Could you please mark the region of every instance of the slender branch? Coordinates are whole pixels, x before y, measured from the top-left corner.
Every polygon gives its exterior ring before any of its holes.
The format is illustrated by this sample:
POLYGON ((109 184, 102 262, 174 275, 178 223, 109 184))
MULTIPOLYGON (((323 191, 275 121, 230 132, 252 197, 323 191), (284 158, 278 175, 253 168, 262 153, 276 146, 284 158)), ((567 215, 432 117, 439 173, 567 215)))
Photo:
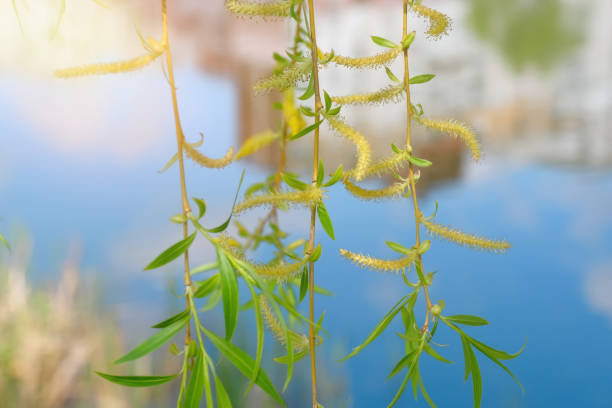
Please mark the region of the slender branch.
MULTIPOLYGON (((167 9, 166 0, 162 0, 162 6, 163 42, 166 47, 166 57, 168 72, 168 79, 171 90, 173 108, 177 142, 178 152, 178 159, 179 165, 183 215, 187 216, 191 211, 187 195, 185 176, 183 151, 184 137, 179 115, 171 52, 168 37, 167 9)), ((186 293, 190 293, 191 283, 192 285, 189 267, 189 252, 185 250, 184 257, 184 282, 186 289, 186 293)), ((191 340, 190 323, 188 322, 186 326, 185 344, 189 344, 191 340)), ((186 239, 188 235, 188 225, 187 221, 183 225, 183 235, 186 239)), ((190 309, 190 303, 187 295, 186 298, 186 307, 190 309)))
MULTIPOLYGON (((411 121, 412 113, 410 89, 410 79, 408 59, 408 48, 404 48, 404 82, 407 102, 406 107, 406 116, 407 120, 406 129, 406 146, 411 147, 411 121)), ((413 203, 415 224, 416 246, 420 246, 420 212, 415 184, 415 176, 414 165, 410 162, 409 169, 409 179, 412 192, 413 203)), ((426 300, 427 310, 424 324, 421 330, 425 332, 428 328, 430 312, 432 305, 426 282, 421 282, 426 300)), ((403 29, 402 38, 406 38, 407 34, 407 27, 408 0, 403 0, 403 29)), ((418 255, 417 261, 422 271, 423 269, 422 256, 418 255)))
MULTIPOLYGON (((309 266, 309 316, 310 320, 309 333, 309 344, 311 363, 312 397, 313 408, 318 408, 317 391, 316 361, 315 342, 314 313, 314 262, 310 261, 309 266)), ((314 0, 308 0, 311 41, 311 54, 313 66, 313 75, 315 94, 315 123, 319 122, 320 118, 320 110, 323 106, 321 101, 319 84, 318 59, 315 24, 314 0)), ((319 126, 314 130, 312 184, 315 185, 318 175, 319 149, 319 126)), ((311 211, 310 234, 308 249, 309 255, 314 251, 315 237, 316 207, 312 207, 311 211)))

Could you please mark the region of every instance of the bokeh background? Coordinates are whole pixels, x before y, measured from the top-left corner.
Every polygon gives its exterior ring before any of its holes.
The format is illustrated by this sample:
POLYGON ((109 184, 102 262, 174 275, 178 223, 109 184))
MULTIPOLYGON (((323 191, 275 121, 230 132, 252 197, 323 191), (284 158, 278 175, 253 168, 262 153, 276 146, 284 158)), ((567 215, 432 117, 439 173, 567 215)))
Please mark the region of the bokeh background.
MULTIPOLYGON (((434 162, 433 170, 424 171, 420 190, 425 213, 439 204, 438 220, 470 232, 508 239, 514 246, 506 255, 479 253, 436 240, 424 262, 437 272, 432 298, 445 300, 448 314, 476 314, 491 320, 492 326, 471 330, 476 337, 511 352, 528 343, 522 356, 508 364, 525 386, 525 395, 501 369, 482 358, 485 407, 611 407, 612 273, 612 5, 609 0, 431 0, 426 3, 453 17, 452 35, 432 43, 419 35, 412 48, 411 72, 437 74, 435 81, 414 88, 414 98, 431 117, 454 117, 472 123, 484 143, 484 159, 475 165, 457 142, 422 132, 416 135, 417 149, 434 162)), ((159 37, 159 7, 148 1, 107 1, 108 9, 90 1, 68 1, 60 21, 60 0, 18 1, 0 4, 0 229, 14 248, 0 253, 0 407, 170 407, 175 389, 169 385, 153 390, 122 390, 92 375, 92 370, 116 370, 109 362, 152 331, 147 327, 180 308, 180 266, 144 273, 143 268, 158 252, 180 237, 179 228, 167 220, 180 210, 178 168, 158 173, 176 149, 168 88, 159 63, 131 74, 64 81, 52 78, 52 69, 79 64, 129 58, 142 52, 135 26, 146 36, 159 37)), ((414 227, 407 200, 374 205, 355 200, 340 187, 330 190, 328 209, 334 221, 337 242, 317 234, 325 249, 317 271, 317 282, 335 294, 317 300, 317 312, 326 311, 326 327, 332 336, 319 348, 322 403, 327 407, 383 407, 392 397, 402 378, 383 381, 404 350, 393 326, 356 358, 340 364, 337 360, 361 341, 404 292, 401 278, 358 269, 339 258, 338 246, 383 256, 390 255, 385 239, 411 244, 414 227)), ((273 125, 279 117, 271 105, 280 96, 253 97, 251 84, 273 68, 272 52, 289 47, 291 34, 285 22, 238 19, 225 13, 222 1, 170 1, 171 34, 181 112, 187 139, 196 140, 203 131, 205 153, 217 157, 253 133, 273 125)), ((317 0, 319 46, 347 55, 368 55, 377 51, 369 34, 398 40, 401 34, 401 0, 317 0)), ((187 165, 189 194, 207 199, 210 224, 225 218, 243 168, 247 184, 261 180, 275 165, 274 151, 265 152, 218 172, 187 165)), ((450 366, 425 358, 421 369, 430 393, 440 407, 471 407, 471 384, 464 384, 461 348, 452 332, 442 330, 438 342, 450 344, 444 355, 457 363, 450 366)), ((348 120, 372 139, 378 156, 388 153, 390 143, 403 140, 402 106, 345 109, 348 120)), ((322 87, 336 95, 375 90, 388 82, 384 71, 358 72, 332 68, 322 73, 322 87)), ((273 407, 256 389, 243 399, 244 382, 236 371, 220 363, 238 406, 273 407)), ((353 161, 352 147, 327 132, 323 137, 323 157, 330 168, 353 161)), ((163 352, 124 369, 123 373, 173 372, 179 363, 163 352)), ((285 396, 290 407, 307 407, 310 400, 306 360, 285 396)), ((282 215, 280 224, 297 238, 307 236, 307 212, 295 210, 282 215)), ((306 141, 292 148, 289 168, 307 175, 311 152, 306 141)), ((246 347, 254 348, 253 328, 243 322, 236 339, 246 347)), ((212 249, 202 244, 194 249, 194 265, 211 259, 212 249)), ((223 326, 220 314, 208 313, 205 324, 218 330, 223 326)), ((426 406, 406 392, 399 406, 426 406)), ((265 366, 279 384, 284 375, 282 367, 265 366)), ((240 221, 252 226, 261 214, 254 211, 240 221)), ((423 22, 413 17, 410 24, 422 33, 423 22)), ((270 341, 268 356, 282 352, 270 341)))

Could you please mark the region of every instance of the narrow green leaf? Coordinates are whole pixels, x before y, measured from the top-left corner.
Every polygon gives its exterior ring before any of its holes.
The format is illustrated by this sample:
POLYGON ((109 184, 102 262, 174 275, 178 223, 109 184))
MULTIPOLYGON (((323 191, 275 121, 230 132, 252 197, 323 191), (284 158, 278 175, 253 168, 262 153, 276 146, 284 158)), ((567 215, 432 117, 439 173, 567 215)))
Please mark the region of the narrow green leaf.
POLYGON ((404 49, 409 48, 414 40, 417 32, 413 31, 407 35, 404 39, 401 44, 403 48, 404 49))
POLYGON ((324 165, 322 160, 319 160, 319 163, 318 167, 316 185, 320 187, 324 179, 325 173, 324 165))
POLYGON ((335 116, 340 112, 342 107, 341 106, 337 106, 337 107, 330 110, 327 113, 328 116, 335 116))
POLYGON ((295 177, 290 174, 283 172, 281 176, 284 182, 291 187, 301 191, 303 191, 307 189, 309 185, 295 177))
POLYGON ((243 182, 245 173, 245 170, 243 170, 241 176, 235 195, 230 214, 225 222, 215 228, 207 229, 208 232, 216 233, 224 231, 227 229, 233 215, 234 210, 241 186, 243 182))
POLYGON ((423 348, 425 352, 426 352, 434 358, 442 362, 443 362, 451 364, 455 363, 443 357, 433 348, 427 343, 424 343, 424 347, 423 348))
POLYGON ((145 268, 145 270, 149 270, 157 268, 167 264, 182 255, 191 245, 195 239, 197 233, 193 233, 193 234, 171 246, 163 252, 148 265, 145 268))
POLYGON ((314 77, 313 73, 311 73, 308 85, 306 90, 298 99, 302 100, 306 100, 313 96, 315 91, 314 78, 314 77))
POLYGON ((214 377, 215 381, 215 386, 217 398, 217 404, 218 408, 232 408, 231 400, 221 380, 220 380, 215 373, 214 377))
POLYGON ((496 349, 485 344, 473 338, 468 337, 469 340, 477 349, 490 358, 495 359, 506 360, 510 360, 515 358, 519 356, 524 350, 526 346, 526 342, 517 353, 511 354, 501 350, 496 349))
POLYGON ((168 326, 162 329, 126 354, 122 357, 113 363, 116 364, 127 362, 140 358, 158 348, 167 342, 185 326, 189 320, 189 315, 179 320, 175 321, 168 326))
POLYGON ((95 371, 99 376, 109 381, 120 385, 132 387, 149 387, 163 384, 173 380, 178 376, 178 374, 167 376, 120 376, 107 374, 95 371))
POLYGON ((252 284, 247 280, 247 284, 251 292, 254 308, 257 332, 257 345, 255 367, 251 376, 251 381, 247 389, 247 394, 255 382, 255 381, 261 367, 261 363, 263 354, 264 338, 264 331, 263 320, 260 303, 258 300, 257 295, 254 289, 252 284))
POLYGON ((202 199, 197 198, 193 198, 193 199, 196 203, 199 209, 199 212, 198 219, 200 219, 205 215, 206 209, 206 204, 204 200, 202 199))
POLYGON ((308 261, 311 262, 315 262, 319 260, 322 253, 322 248, 320 244, 318 244, 314 249, 311 255, 309 256, 308 261))
POLYGON ((464 357, 464 363, 465 367, 464 374, 464 383, 469 378, 471 371, 471 359, 470 354, 471 350, 469 342, 465 336, 461 335, 462 346, 464 357))
POLYGON ((408 155, 408 160, 414 165, 420 167, 428 167, 432 165, 432 162, 431 162, 427 160, 418 158, 411 155, 408 155))
POLYGON ((401 358, 398 362, 394 367, 386 379, 387 381, 401 371, 404 367, 410 366, 412 372, 412 368, 415 363, 415 357, 418 358, 418 350, 415 350, 405 355, 402 359, 401 358))
POLYGON ((225 324, 225 338, 229 341, 231 341, 237 322, 239 307, 239 301, 237 277, 224 251, 217 247, 216 251, 219 265, 221 284, 223 308, 225 324))
POLYGON ((459 324, 474 326, 488 325, 489 323, 488 321, 480 317, 471 315, 455 315, 451 316, 445 316, 446 319, 459 324))
POLYGON ((297 303, 301 303, 306 295, 308 290, 309 281, 308 272, 308 267, 304 266, 301 276, 300 285, 299 302, 297 303))
POLYGON ((400 82, 400 81, 393 73, 389 68, 390 67, 385 66, 386 73, 389 79, 395 82, 400 82))
POLYGON ((328 93, 325 90, 324 92, 325 110, 327 113, 330 109, 332 104, 332 100, 328 93))
MULTIPOLYGON (((207 336, 222 354, 241 372, 249 379, 254 369, 255 363, 252 357, 242 350, 204 327, 201 328, 207 336)), ((261 389, 282 405, 287 406, 276 390, 267 375, 263 369, 260 369, 255 382, 261 389)))
POLYGON ((411 378, 411 373, 409 369, 401 384, 392 401, 388 404, 387 408, 393 408, 403 393, 407 384, 409 379, 411 378))
POLYGON ((410 249, 398 243, 391 241, 385 241, 386 245, 391 249, 401 254, 406 255, 410 255, 414 254, 414 249, 410 249))
POLYGON ((468 345, 470 364, 472 375, 473 388, 474 396, 474 404, 475 408, 480 408, 481 404, 482 396, 482 381, 478 363, 474 353, 470 346, 468 345))
POLYGON ((410 301, 418 292, 415 291, 410 297, 406 296, 402 297, 383 318, 369 335, 363 343, 353 349, 351 353, 339 361, 344 361, 356 355, 363 349, 380 335, 391 322, 399 312, 404 305, 410 301))
POLYGON ((289 138, 291 140, 295 140, 300 138, 306 135, 314 130, 319 127, 323 120, 319 120, 319 121, 315 123, 312 125, 306 127, 299 132, 289 138))
POLYGON ((325 187, 329 187, 335 184, 339 181, 341 177, 343 172, 342 165, 340 165, 336 170, 332 176, 327 182, 322 185, 325 187))
POLYGON ((205 386, 205 374, 204 372, 205 368, 204 357, 199 347, 197 350, 195 361, 187 387, 185 395, 184 404, 184 408, 199 408, 205 386))
POLYGON ((317 207, 317 214, 320 222, 322 226, 328 235, 333 241, 335 238, 333 226, 327 210, 323 203, 320 203, 317 207))
POLYGON ((428 82, 432 80, 435 76, 434 74, 423 74, 421 75, 415 76, 409 79, 410 84, 419 84, 428 82))
MULTIPOLYGON (((293 362, 296 362, 302 359, 308 355, 308 350, 303 350, 299 352, 294 354, 293 362)), ((277 363, 284 364, 289 364, 289 358, 288 354, 283 356, 275 357, 274 359, 277 363)))
POLYGON ((395 48, 399 46, 398 45, 391 41, 387 39, 377 36, 371 36, 371 38, 374 43, 383 47, 391 48, 395 48))
POLYGON ((432 408, 436 408, 435 404, 427 392, 419 372, 420 371, 416 370, 415 374, 417 377, 418 384, 421 391, 425 399, 432 408))
POLYGON ((212 291, 218 287, 221 280, 220 274, 219 273, 212 276, 201 283, 193 294, 194 298, 202 298, 208 296, 212 291))
POLYGON ((189 316, 190 312, 189 310, 185 310, 181 312, 157 324, 151 327, 154 328, 164 328, 169 326, 172 324, 189 316))

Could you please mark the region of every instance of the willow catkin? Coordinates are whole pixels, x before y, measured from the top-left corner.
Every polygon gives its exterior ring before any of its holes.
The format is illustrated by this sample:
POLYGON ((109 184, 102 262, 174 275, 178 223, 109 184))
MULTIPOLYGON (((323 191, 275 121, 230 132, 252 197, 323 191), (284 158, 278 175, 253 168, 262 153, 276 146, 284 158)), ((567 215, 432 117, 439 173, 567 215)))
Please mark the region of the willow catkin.
POLYGON ((400 258, 391 260, 385 260, 376 258, 342 249, 340 249, 340 255, 346 258, 362 267, 378 271, 398 273, 410 267, 411 264, 415 262, 416 258, 416 253, 400 258))
POLYGON ((476 249, 481 249, 496 252, 504 252, 512 246, 509 243, 501 240, 494 240, 465 233, 447 226, 434 223, 422 217, 421 217, 420 222, 428 231, 432 235, 440 237, 458 244, 476 249))
POLYGON ((352 172, 353 176, 356 181, 360 181, 364 178, 365 172, 370 162, 371 152, 371 148, 365 137, 354 129, 341 120, 338 116, 330 116, 326 118, 329 126, 337 133, 355 145, 357 152, 357 162, 352 172))
POLYGON ((90 75, 102 75, 129 72, 143 68, 153 62, 160 54, 156 53, 150 53, 128 60, 109 63, 99 63, 80 66, 63 69, 59 69, 53 72, 56 77, 65 79, 90 75))
POLYGON ((451 19, 446 15, 436 10, 427 7, 421 4, 416 4, 411 6, 411 9, 418 15, 428 20, 428 27, 426 33, 431 39, 438 39, 445 35, 447 35, 451 27, 451 19))
POLYGON ((382 189, 376 189, 372 190, 359 187, 348 180, 343 180, 346 189, 354 196, 363 200, 370 201, 375 201, 392 198, 397 198, 404 194, 409 185, 409 180, 394 183, 387 187, 382 189))
POLYGON ((295 87, 298 82, 307 80, 312 72, 312 61, 304 61, 285 67, 282 71, 261 79, 256 82, 253 88, 256 94, 264 94, 270 92, 275 89, 282 91, 295 87))
POLYGON ((291 1, 272 1, 268 2, 240 0, 227 0, 225 3, 227 9, 231 12, 237 15, 247 17, 288 17, 290 14, 291 1))
POLYGON ((315 206, 321 202, 323 195, 322 189, 318 187, 310 187, 303 191, 285 191, 251 195, 243 201, 237 204, 233 212, 237 214, 249 209, 261 206, 277 206, 281 204, 296 205, 306 207, 311 207, 315 206))
POLYGON ((306 126, 306 123, 302 116, 302 115, 295 105, 295 97, 293 87, 284 91, 283 94, 282 110, 284 118, 289 128, 290 132, 290 137, 298 133, 306 126))
POLYGON ((203 167, 220 169, 230 164, 233 160, 234 155, 234 151, 233 147, 230 147, 222 158, 216 159, 210 158, 206 156, 201 153, 196 149, 190 145, 184 142, 183 146, 186 156, 203 167))
MULTIPOLYGON (((283 346, 287 347, 287 337, 280 323, 273 314, 264 296, 259 296, 260 304, 263 316, 267 326, 274 336, 283 346)), ((291 330, 288 330, 288 336, 290 336, 293 349, 297 352, 308 349, 309 345, 307 335, 297 333, 291 330)))
POLYGON ((417 122, 429 128, 445 133, 462 140, 471 151, 474 161, 478 161, 481 154, 481 150, 480 143, 476 136, 469 126, 454 120, 434 120, 426 118, 418 118, 417 122))
MULTIPOLYGON (((406 151, 402 151, 399 153, 395 153, 391 156, 380 160, 366 168, 364 172, 364 178, 371 177, 378 177, 384 174, 402 169, 410 163, 408 159, 410 153, 406 151)), ((347 180, 354 177, 354 170, 350 170, 343 173, 343 180, 347 180)))
POLYGON ((280 136, 278 132, 274 132, 271 130, 267 130, 255 134, 247 139, 243 144, 236 154, 233 160, 238 160, 242 158, 250 155, 260 150, 279 138, 280 136))
MULTIPOLYGON (((348 57, 340 55, 334 55, 331 60, 332 63, 350 68, 361 69, 376 69, 387 65, 393 62, 398 57, 403 48, 399 47, 392 48, 384 52, 368 57, 348 57)), ((327 60, 332 55, 329 53, 320 53, 320 58, 323 60, 327 60)))
POLYGON ((354 105, 377 104, 382 104, 392 102, 398 102, 405 96, 404 87, 403 85, 391 85, 380 90, 373 92, 335 97, 331 97, 333 102, 343 105, 354 105))

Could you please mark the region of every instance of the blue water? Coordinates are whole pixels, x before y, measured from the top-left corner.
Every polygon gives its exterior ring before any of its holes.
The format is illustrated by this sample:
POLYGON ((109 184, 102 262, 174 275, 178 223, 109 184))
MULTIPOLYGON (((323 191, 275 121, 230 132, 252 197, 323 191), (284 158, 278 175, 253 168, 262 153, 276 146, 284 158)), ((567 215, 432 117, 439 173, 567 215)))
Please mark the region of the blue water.
MULTIPOLYGON (((519 162, 492 155, 484 165, 466 165, 462 178, 431 189, 420 202, 425 214, 433 211, 435 199, 439 204, 438 221, 473 233, 510 240, 514 247, 504 256, 474 251, 435 240, 424 260, 427 271, 438 271, 431 291, 433 300, 444 299, 447 314, 474 314, 487 318, 492 326, 472 328, 469 333, 493 346, 515 352, 527 341, 523 355, 507 364, 525 386, 526 394, 498 367, 479 355, 484 384, 483 407, 612 407, 612 357, 607 349, 612 342, 612 229, 612 173, 519 162)), ((0 132, 3 136, 0 154, 0 230, 16 241, 26 230, 34 245, 30 276, 39 283, 52 282, 71 245, 81 248, 81 266, 104 283, 108 307, 126 321, 141 315, 132 331, 162 318, 170 303, 166 285, 181 273, 177 265, 146 273, 141 270, 158 252, 180 237, 180 229, 166 220, 180 210, 177 167, 158 173, 175 148, 166 85, 149 86, 158 73, 146 73, 142 76, 85 83, 85 91, 62 94, 60 85, 31 84, 27 91, 43 96, 53 92, 53 101, 29 106, 18 96, 26 84, 17 81, 0 83, 0 132), (110 132, 86 152, 49 136, 53 130, 36 124, 44 109, 56 113, 80 105, 73 99, 94 88, 107 109, 101 113, 110 132), (159 135, 127 152, 116 150, 135 132, 148 131, 150 120, 159 122, 159 135), (126 112, 133 112, 143 123, 135 126, 126 112)), ((372 204, 356 201, 338 186, 329 192, 328 209, 334 221, 336 242, 319 233, 325 251, 317 267, 317 282, 336 294, 332 297, 319 297, 316 313, 326 310, 325 326, 332 337, 319 348, 322 402, 326 406, 381 407, 391 400, 401 380, 401 374, 386 383, 383 379, 402 356, 403 342, 393 333, 402 329, 393 323, 385 333, 356 357, 342 364, 336 361, 361 342, 391 306, 406 292, 400 277, 358 269, 338 257, 340 247, 381 257, 394 256, 384 243, 385 239, 412 245, 414 229, 409 201, 372 204)), ((220 156, 234 141, 236 130, 236 100, 231 82, 186 71, 178 73, 181 108, 187 136, 193 141, 205 129, 207 154, 220 156)), ((439 407, 471 407, 471 384, 463 384, 463 362, 459 338, 442 326, 436 342, 451 345, 440 352, 456 364, 445 365, 424 355, 420 368, 428 391, 439 407)), ((211 225, 223 220, 243 167, 236 165, 221 171, 202 170, 190 164, 187 168, 190 195, 204 197, 210 205, 206 220, 211 225)), ((294 210, 280 220, 297 236, 306 236, 306 212, 294 210)), ((290 388, 289 406, 308 406, 308 391, 297 386, 290 388)), ((194 264, 210 259, 211 250, 202 243, 194 250, 194 264)), ((248 165, 246 184, 259 180, 266 170, 248 165)), ((408 388, 399 406, 426 406, 421 397, 414 403, 408 388)), ((78 110, 68 116, 78 123, 81 118, 78 110)))

